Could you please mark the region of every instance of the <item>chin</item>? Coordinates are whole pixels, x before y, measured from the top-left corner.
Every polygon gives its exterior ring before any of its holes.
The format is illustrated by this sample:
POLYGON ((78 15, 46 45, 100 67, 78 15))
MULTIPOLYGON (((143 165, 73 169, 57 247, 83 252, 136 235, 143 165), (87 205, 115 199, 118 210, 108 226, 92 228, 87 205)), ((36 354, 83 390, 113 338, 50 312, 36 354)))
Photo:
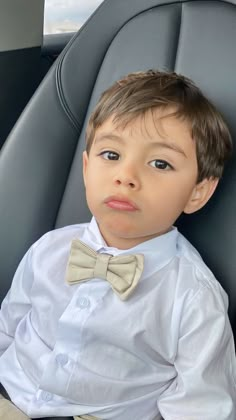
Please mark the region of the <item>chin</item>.
POLYGON ((126 239, 131 238, 138 236, 137 234, 138 228, 131 223, 130 223, 119 220, 119 218, 115 218, 113 221, 109 220, 98 221, 99 226, 102 232, 113 235, 117 237, 126 239))
POLYGON ((109 229, 105 229, 108 230, 106 231, 117 237, 125 239, 131 239, 139 236, 137 233, 137 231, 133 231, 132 229, 128 229, 124 227, 124 228, 116 226, 114 227, 110 227, 109 229))

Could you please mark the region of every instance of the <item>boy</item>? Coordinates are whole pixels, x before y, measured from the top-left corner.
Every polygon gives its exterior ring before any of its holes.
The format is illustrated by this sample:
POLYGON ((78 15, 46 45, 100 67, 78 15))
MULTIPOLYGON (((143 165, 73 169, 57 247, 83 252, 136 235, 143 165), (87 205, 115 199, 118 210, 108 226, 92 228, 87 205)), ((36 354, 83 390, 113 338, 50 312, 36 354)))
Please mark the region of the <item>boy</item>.
MULTIPOLYGON (((62 415, 115 420, 151 420, 163 418, 169 420, 236 420, 236 370, 233 337, 227 314, 227 296, 197 252, 173 225, 182 212, 192 213, 203 207, 214 192, 222 173, 224 164, 232 150, 230 134, 221 116, 190 80, 174 73, 149 71, 131 74, 116 83, 103 94, 90 119, 86 135, 87 145, 83 157, 83 171, 88 205, 93 215, 92 222, 66 227, 46 234, 30 248, 18 268, 10 291, 3 302, 0 317, 0 379, 2 390, 14 404, 8 410, 15 410, 14 419, 62 415)), ((6 418, 6 407, 11 402, 2 398, 2 412, 6 418)))

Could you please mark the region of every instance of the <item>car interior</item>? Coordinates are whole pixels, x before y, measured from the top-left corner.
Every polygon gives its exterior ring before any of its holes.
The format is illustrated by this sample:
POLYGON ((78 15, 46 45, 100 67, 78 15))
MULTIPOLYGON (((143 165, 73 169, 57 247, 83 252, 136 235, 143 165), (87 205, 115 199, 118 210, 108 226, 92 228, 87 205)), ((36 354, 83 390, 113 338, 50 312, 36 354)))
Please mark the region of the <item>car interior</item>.
MULTIPOLYGON (((0 152, 0 229, 2 241, 0 249, 0 299, 2 300, 10 287, 13 275, 19 262, 31 244, 47 231, 67 225, 89 221, 91 216, 86 204, 82 173, 82 153, 85 147, 85 129, 89 116, 101 93, 116 80, 130 72, 149 69, 172 70, 191 78, 222 113, 230 129, 234 141, 236 137, 236 51, 235 47, 236 31, 236 0, 105 0, 75 35, 68 34, 64 37, 66 46, 59 55, 57 45, 48 39, 48 47, 44 51, 37 78, 32 83, 30 90, 22 100, 22 107, 28 103, 18 119, 19 109, 15 110, 14 116, 16 123, 4 142, 0 152), (32 91, 35 91, 29 102, 32 91)), ((192 215, 182 215, 177 222, 178 228, 196 247, 229 296, 229 315, 234 335, 236 334, 236 238, 236 158, 235 153, 227 166, 214 196, 202 210, 192 215)), ((54 417, 65 420, 70 417, 54 417)), ((5 130, 8 135, 9 129, 6 125, 5 130)))

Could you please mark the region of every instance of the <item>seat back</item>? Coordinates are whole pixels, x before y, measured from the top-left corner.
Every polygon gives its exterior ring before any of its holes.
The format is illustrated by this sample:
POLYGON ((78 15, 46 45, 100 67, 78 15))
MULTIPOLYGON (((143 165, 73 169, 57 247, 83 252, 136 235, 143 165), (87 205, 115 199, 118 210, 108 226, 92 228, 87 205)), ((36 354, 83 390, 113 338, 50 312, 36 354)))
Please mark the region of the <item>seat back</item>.
MULTIPOLYGON (((193 79, 206 95, 213 101, 223 114, 235 140, 236 130, 235 110, 236 106, 236 1, 122 0, 105 0, 67 46, 37 91, 11 133, 0 155, 0 232, 1 236, 0 259, 0 299, 4 296, 10 286, 13 274, 19 261, 29 246, 46 231, 69 224, 87 221, 91 218, 86 204, 82 176, 81 154, 84 148, 84 136, 87 120, 101 92, 119 78, 129 72, 153 68, 163 70, 174 70, 193 79)), ((230 317, 234 330, 236 329, 236 260, 235 256, 236 242, 234 235, 236 228, 236 165, 235 156, 227 167, 214 197, 204 209, 193 215, 180 217, 178 224, 185 235, 198 249, 229 295, 230 301, 230 317)))

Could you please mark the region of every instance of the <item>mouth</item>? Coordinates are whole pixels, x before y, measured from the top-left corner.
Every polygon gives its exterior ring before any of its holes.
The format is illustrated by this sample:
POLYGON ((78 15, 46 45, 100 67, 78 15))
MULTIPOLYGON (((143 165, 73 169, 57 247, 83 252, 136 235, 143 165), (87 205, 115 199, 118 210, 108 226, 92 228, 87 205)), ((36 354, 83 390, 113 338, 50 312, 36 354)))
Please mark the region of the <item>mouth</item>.
POLYGON ((110 208, 117 210, 124 211, 133 212, 139 210, 138 206, 132 201, 131 201, 124 197, 114 196, 110 196, 105 200, 105 204, 110 208))

